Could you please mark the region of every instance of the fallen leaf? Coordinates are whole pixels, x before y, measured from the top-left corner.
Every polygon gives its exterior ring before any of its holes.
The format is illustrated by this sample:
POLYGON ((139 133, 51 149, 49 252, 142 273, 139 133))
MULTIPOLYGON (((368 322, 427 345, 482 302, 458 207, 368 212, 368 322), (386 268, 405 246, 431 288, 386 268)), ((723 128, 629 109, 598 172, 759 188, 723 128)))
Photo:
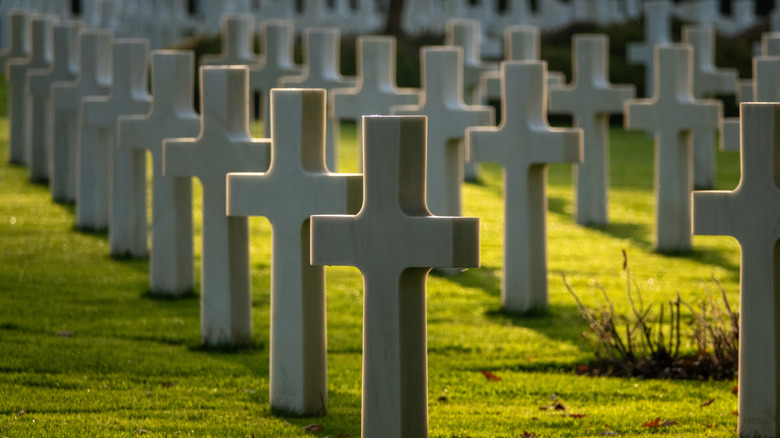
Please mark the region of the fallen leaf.
POLYGON ((481 373, 485 376, 487 380, 492 381, 501 381, 502 379, 501 377, 496 375, 492 372, 488 370, 482 370, 481 373))
POLYGON ((72 337, 76 334, 75 333, 74 331, 64 330, 60 330, 56 332, 55 331, 55 335, 59 337, 65 337, 67 338, 72 337))
POLYGON ((140 430, 136 430, 135 433, 137 435, 142 435, 148 433, 148 431, 143 429, 138 429, 140 430))
POLYGON ((520 436, 523 438, 536 438, 537 436, 535 433, 531 432, 524 431, 522 435, 520 436))
POLYGON ((606 431, 602 431, 601 436, 618 436, 619 434, 613 431, 609 430, 604 430, 606 431))
POLYGON ((700 405, 700 407, 706 407, 710 405, 714 402, 715 398, 712 398, 707 400, 700 405))
POLYGON ((541 410, 566 410, 566 407, 560 402, 556 402, 548 406, 544 406, 539 408, 541 410))
POLYGON ((438 397, 438 401, 444 403, 449 402, 448 397, 443 395, 443 396, 438 397))
POLYGON ((341 433, 336 437, 339 438, 347 438, 352 437, 352 435, 348 433, 341 433))
POLYGON ((310 424, 301 428, 303 430, 310 433, 314 433, 323 432, 324 430, 323 426, 319 424, 310 424))
POLYGON ((175 381, 164 381, 166 382, 162 382, 161 385, 164 388, 168 388, 173 387, 177 385, 177 382, 175 381))
POLYGON ((660 417, 657 417, 656 419, 648 421, 643 424, 643 427, 653 427, 653 428, 661 426, 660 425, 660 417))
POLYGON ((676 421, 672 420, 666 420, 660 423, 660 427, 666 427, 675 425, 679 424, 676 421))
POLYGON ((737 395, 738 393, 738 385, 735 385, 732 389, 732 394, 737 395))
POLYGON ((737 416, 739 415, 738 411, 736 410, 735 410, 731 412, 732 415, 737 416))
POLYGON ((582 414, 575 413, 567 415, 572 418, 582 418, 586 417, 586 414, 582 414))
POLYGON ((537 417, 531 417, 531 421, 537 421, 540 419, 537 417))

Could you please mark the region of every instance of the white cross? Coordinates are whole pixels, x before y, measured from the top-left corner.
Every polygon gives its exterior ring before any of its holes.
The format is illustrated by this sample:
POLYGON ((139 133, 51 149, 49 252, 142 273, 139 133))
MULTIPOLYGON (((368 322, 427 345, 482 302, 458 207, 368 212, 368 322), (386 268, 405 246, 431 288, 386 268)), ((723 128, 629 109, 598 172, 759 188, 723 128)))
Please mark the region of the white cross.
POLYGON ((29 16, 27 13, 17 10, 13 10, 6 18, 6 22, 9 27, 9 39, 7 45, 0 53, 0 67, 5 74, 6 82, 9 76, 6 69, 7 60, 25 58, 30 54, 30 36, 29 16))
MULTIPOLYGON (((683 26, 681 41, 692 45, 694 51, 693 96, 698 99, 711 97, 715 95, 734 94, 738 75, 736 69, 719 69, 714 66, 715 43, 715 30, 710 26, 683 26)), ((693 138, 694 188, 707 189, 714 187, 716 178, 716 161, 715 148, 717 129, 694 130, 693 138)))
POLYGON ((739 436, 774 437, 780 433, 777 414, 778 405, 777 332, 777 301, 780 297, 780 284, 778 280, 780 260, 777 250, 778 228, 780 221, 780 192, 777 181, 780 170, 777 159, 780 154, 778 131, 780 116, 780 105, 773 103, 742 103, 741 108, 741 180, 735 191, 705 191, 693 193, 693 230, 696 235, 726 235, 735 237, 741 246, 739 346, 739 436))
POLYGON ((55 25, 53 31, 53 57, 51 65, 46 69, 31 70, 28 74, 28 81, 30 116, 30 154, 29 171, 30 181, 49 181, 51 167, 55 164, 51 160, 49 155, 52 148, 54 130, 51 129, 53 121, 52 93, 51 87, 54 82, 67 82, 75 80, 78 74, 78 61, 77 52, 79 33, 83 26, 78 22, 69 22, 55 25))
POLYGON ((301 67, 295 64, 293 57, 294 43, 294 20, 266 20, 261 23, 261 30, 262 34, 261 41, 263 45, 262 55, 258 63, 250 65, 250 89, 255 93, 259 93, 262 107, 263 123, 263 133, 262 137, 267 138, 271 137, 270 126, 270 91, 278 86, 279 79, 284 76, 297 75, 301 73, 301 67))
POLYGON ((217 55, 204 55, 201 62, 204 65, 251 65, 257 63, 257 56, 253 50, 254 17, 250 14, 223 15, 221 29, 221 53, 217 55))
POLYGON ((426 117, 371 116, 363 119, 365 139, 363 205, 357 216, 311 216, 312 264, 356 266, 364 277, 362 408, 362 437, 404 437, 427 436, 427 382, 426 277, 431 267, 465 268, 479 265, 479 219, 473 218, 431 216, 425 201, 426 117))
MULTIPOLYGON (((333 127, 339 128, 340 119, 346 119, 359 121, 363 115, 386 115, 390 114, 391 107, 397 105, 411 105, 419 103, 420 93, 419 89, 401 88, 396 88, 396 41, 394 37, 386 36, 360 36, 357 41, 357 83, 355 88, 337 89, 332 92, 330 97, 332 110, 337 120, 333 127)), ((362 123, 357 123, 358 158, 362 161, 362 123)))
POLYGON ((568 87, 549 89, 549 112, 554 113, 568 113, 573 116, 574 126, 582 128, 584 137, 583 145, 584 161, 573 166, 576 198, 575 218, 578 224, 606 225, 608 221, 609 159, 609 116, 613 113, 622 113, 624 100, 635 98, 635 87, 626 85, 614 86, 609 83, 608 37, 603 35, 574 35, 573 40, 573 81, 568 87))
MULTIPOLYGON (((539 27, 531 25, 514 25, 504 28, 504 57, 506 61, 526 61, 539 60, 540 46, 539 27)), ((481 74, 480 87, 480 95, 486 100, 501 100, 501 83, 499 71, 489 71, 481 74)))
MULTIPOLYGON (((80 127, 81 123, 80 110, 82 100, 85 96, 104 95, 109 93, 112 81, 111 52, 112 35, 109 31, 95 30, 81 31, 79 43, 79 74, 75 81, 52 84, 53 116, 54 135, 51 160, 53 164, 52 172, 50 176, 50 190, 54 201, 67 203, 76 201, 78 191, 76 185, 81 137, 80 127)), ((79 223, 77 218, 77 226, 81 228, 93 228, 97 222, 91 218, 88 223, 79 223)), ((90 160, 95 157, 86 156, 82 159, 90 160)), ((94 207, 88 207, 86 211, 93 211, 94 207)), ((93 200, 89 198, 83 202, 88 203, 93 200)), ((105 224, 106 219, 99 221, 105 224)))
POLYGON ((362 175, 331 174, 324 163, 325 150, 326 91, 322 90, 275 89, 271 92, 272 112, 271 164, 265 173, 228 174, 228 215, 233 216, 266 216, 272 228, 270 371, 270 403, 273 408, 281 408, 308 415, 325 413, 327 405, 325 271, 323 267, 310 265, 309 217, 314 214, 355 214, 361 205, 362 175))
POLYGON ((501 294, 503 309, 514 312, 522 312, 534 309, 546 309, 548 302, 546 240, 546 213, 547 209, 546 178, 548 162, 578 162, 582 160, 582 135, 579 129, 550 128, 546 119, 546 63, 541 61, 506 61, 501 63, 503 93, 502 108, 503 120, 499 127, 470 127, 466 134, 468 154, 471 160, 496 163, 504 167, 504 241, 501 294))
MULTIPOLYGON (((323 88, 329 92, 339 88, 354 88, 356 84, 356 78, 342 76, 340 72, 340 31, 336 28, 309 28, 304 30, 302 38, 304 63, 302 75, 298 76, 284 76, 279 79, 279 86, 287 88, 323 88)), ((335 121, 334 117, 329 117, 329 127, 326 133, 326 164, 331 171, 337 171, 337 154, 335 136, 335 121)))
POLYGON ((692 153, 690 134, 693 129, 716 129, 721 118, 722 106, 719 101, 697 100, 692 95, 692 71, 693 51, 690 45, 677 45, 656 48, 655 63, 655 94, 653 98, 626 101, 625 117, 624 121, 627 129, 637 129, 655 132, 655 181, 656 203, 655 248, 661 252, 687 251, 691 249, 690 197, 693 182, 692 153))
POLYGON ((443 46, 421 48, 422 92, 420 106, 396 106, 391 109, 392 113, 398 115, 426 115, 430 123, 427 135, 428 154, 427 167, 427 205, 433 214, 456 216, 461 214, 461 187, 463 180, 463 170, 464 154, 461 144, 467 127, 493 125, 494 112, 492 107, 467 105, 462 102, 462 48, 456 47, 443 46))
POLYGON ((200 119, 193 109, 194 57, 193 52, 164 50, 152 52, 151 70, 153 99, 150 111, 146 115, 121 116, 118 123, 118 145, 120 149, 143 151, 149 150, 152 157, 152 232, 149 277, 150 290, 157 293, 177 296, 193 291, 193 244, 192 189, 191 178, 168 177, 163 175, 163 139, 196 137, 200 128, 200 119))
POLYGON ((8 88, 7 92, 9 127, 8 140, 10 159, 11 163, 28 165, 30 161, 30 133, 29 114, 30 100, 27 90, 27 75, 30 71, 38 69, 45 69, 51 66, 53 38, 52 33, 53 27, 57 20, 55 16, 47 15, 33 14, 30 19, 31 37, 31 49, 29 55, 24 58, 10 59, 6 65, 6 72, 8 76, 8 88))
MULTIPOLYGON (((96 193, 101 197, 94 203, 99 208, 107 208, 110 254, 117 256, 145 257, 147 253, 146 154, 142 150, 118 149, 117 139, 118 118, 123 115, 147 114, 152 100, 148 92, 147 82, 149 49, 147 39, 116 39, 113 44, 113 81, 111 91, 107 96, 92 96, 84 98, 82 105, 82 133, 79 187, 79 203, 77 207, 77 215, 84 212, 79 208, 82 201, 96 193), (84 174, 95 174, 94 181, 84 181, 84 174), (91 162, 83 159, 86 154, 96 159, 91 162), (109 189, 97 191, 95 187, 104 185, 109 189)), ((95 212, 99 217, 104 212, 95 212)))
POLYGON ((251 284, 247 217, 226 217, 226 175, 230 172, 252 171, 257 172, 266 171, 269 160, 268 140, 251 139, 249 132, 249 109, 248 68, 244 66, 226 67, 202 67, 200 71, 201 129, 197 139, 169 139, 164 141, 163 152, 164 175, 172 177, 196 177, 201 181, 203 196, 201 271, 201 339, 204 344, 248 344, 251 340, 251 284))
POLYGON ((671 44, 672 40, 671 34, 670 13, 673 4, 668 0, 659 0, 644 3, 644 25, 645 41, 641 43, 628 43, 627 48, 627 58, 629 62, 643 65, 645 72, 645 88, 644 92, 645 96, 654 96, 654 76, 655 66, 654 47, 657 45, 665 46, 671 44))

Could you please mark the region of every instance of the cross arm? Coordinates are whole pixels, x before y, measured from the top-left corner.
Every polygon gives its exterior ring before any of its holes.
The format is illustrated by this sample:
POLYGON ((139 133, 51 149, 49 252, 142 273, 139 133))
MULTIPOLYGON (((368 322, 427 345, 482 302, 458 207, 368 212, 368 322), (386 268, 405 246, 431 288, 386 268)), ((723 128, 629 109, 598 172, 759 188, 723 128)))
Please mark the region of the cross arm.
POLYGON ((310 243, 311 265, 345 266, 358 266, 361 254, 356 254, 354 242, 360 236, 356 236, 357 224, 356 216, 348 215, 312 215, 310 223, 310 243))
POLYGON ((654 131, 656 128, 657 110, 654 106, 655 102, 650 99, 638 99, 636 100, 628 100, 624 102, 624 125, 626 129, 635 130, 645 130, 654 131))
POLYGON ((466 156, 467 161, 476 162, 506 163, 507 159, 506 148, 501 146, 502 141, 502 137, 500 128, 485 126, 478 126, 474 127, 468 127, 465 134, 466 156))
POLYGON ((736 207, 734 192, 726 191, 696 191, 691 194, 692 200, 692 223, 694 235, 728 235, 736 237, 734 224, 740 222, 737 218, 740 214, 740 209, 736 207))
POLYGON ((113 111, 107 108, 108 103, 104 97, 95 96, 97 97, 85 97, 81 104, 82 119, 84 124, 108 128, 112 127, 116 122, 117 118, 113 111))
POLYGON ((530 162, 533 164, 560 163, 578 163, 583 161, 583 133, 582 129, 576 128, 570 129, 544 127, 532 128, 532 137, 536 137, 536 139, 531 140, 531 144, 535 144, 540 146, 532 149, 530 162))

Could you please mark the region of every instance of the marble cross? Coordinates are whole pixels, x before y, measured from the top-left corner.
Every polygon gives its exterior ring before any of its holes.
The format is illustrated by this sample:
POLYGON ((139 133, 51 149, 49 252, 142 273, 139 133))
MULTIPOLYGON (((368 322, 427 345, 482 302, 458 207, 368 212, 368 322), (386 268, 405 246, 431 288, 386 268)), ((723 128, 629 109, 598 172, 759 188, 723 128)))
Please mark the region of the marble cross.
POLYGON ((9 27, 9 39, 6 47, 0 51, 0 67, 6 75, 6 82, 8 78, 6 67, 7 61, 14 59, 25 59, 29 54, 31 49, 30 44, 30 36, 29 15, 25 12, 17 10, 12 10, 6 18, 6 21, 9 27))
POLYGON ((425 177, 426 173, 426 117, 370 116, 363 119, 365 137, 363 203, 358 215, 316 215, 311 218, 311 260, 313 265, 340 265, 355 266, 362 272, 364 283, 362 406, 362 437, 427 437, 427 393, 426 277, 431 267, 465 268, 479 265, 479 220, 475 218, 432 216, 426 205, 425 177))
POLYGON ((251 65, 257 63, 258 59, 253 50, 253 45, 254 17, 250 14, 241 14, 237 15, 226 15, 222 17, 221 36, 222 49, 220 54, 216 55, 205 55, 202 57, 201 64, 206 65, 251 65))
MULTIPOLYGON (((112 82, 111 53, 112 35, 109 31, 97 30, 86 30, 80 33, 79 46, 79 74, 75 80, 70 82, 61 82, 52 84, 53 115, 54 136, 53 134, 51 161, 53 165, 50 174, 50 191, 54 202, 69 203, 76 201, 78 191, 76 186, 78 163, 77 157, 80 149, 81 135, 80 127, 81 123, 80 111, 82 99, 87 96, 107 95, 110 91, 112 82)), ((79 224, 77 219, 77 226, 90 229, 95 227, 98 223, 91 217, 90 220, 79 224)), ((100 221, 105 227, 105 220, 100 221)), ((90 203, 90 198, 84 201, 90 203)))
POLYGON ((163 168, 165 177, 197 177, 201 182, 203 194, 202 244, 201 259, 201 343, 212 345, 228 344, 241 345, 250 343, 252 338, 251 309, 251 282, 249 256, 248 220, 244 217, 227 217, 226 212, 226 175, 230 172, 261 172, 266 170, 269 162, 269 141, 250 138, 249 127, 249 102, 248 69, 245 65, 225 67, 202 67, 200 71, 201 129, 196 139, 167 139, 163 145, 163 168))
POLYGON ((28 76, 29 106, 30 110, 29 129, 30 150, 29 175, 31 181, 48 181, 54 164, 50 158, 51 154, 54 132, 51 128, 53 123, 53 107, 51 85, 56 82, 67 82, 75 80, 78 74, 78 45, 79 37, 82 27, 80 23, 74 21, 55 25, 53 31, 53 58, 49 68, 29 71, 28 76))
MULTIPOLYGON (((698 99, 712 97, 716 95, 734 94, 738 75, 736 69, 719 69, 714 66, 715 44, 715 30, 710 26, 687 26, 682 27, 682 42, 690 44, 693 48, 694 52, 693 85, 693 96, 698 99)), ((715 151, 718 129, 693 130, 694 187, 698 189, 710 189, 715 186, 716 176, 716 156, 715 151)))
POLYGON ((463 174, 464 152, 461 145, 467 127, 493 125, 494 112, 492 107, 463 104, 462 93, 462 48, 458 47, 441 46, 421 48, 422 91, 420 105, 410 106, 395 106, 391 110, 394 115, 427 115, 429 123, 427 134, 428 157, 427 164, 427 206, 433 214, 441 215, 458 216, 461 212, 461 188, 464 178, 463 174))
POLYGON ((721 102, 695 99, 692 94, 692 75, 693 51, 690 45, 676 45, 656 48, 655 73, 655 94, 652 99, 626 100, 624 123, 627 129, 651 131, 655 133, 655 181, 656 203, 655 249, 660 252, 670 252, 687 251, 691 249, 690 194, 693 188, 691 134, 692 129, 716 129, 722 117, 722 107, 721 102))
MULTIPOLYGON (((363 115, 388 115, 392 106, 399 105, 413 105, 419 103, 420 93, 419 89, 397 88, 396 83, 396 41, 394 37, 388 36, 362 36, 357 38, 357 83, 355 88, 336 89, 330 94, 331 108, 337 120, 333 127, 338 128, 341 119, 360 121, 363 115)), ((362 158, 362 123, 357 123, 357 130, 358 156, 362 158)))
MULTIPOLYGON (((531 25, 514 25, 504 28, 504 59, 507 61, 528 61, 539 60, 540 46, 539 27, 531 25)), ((501 83, 499 71, 489 71, 481 74, 479 94, 487 101, 501 99, 501 83)))
POLYGON ((329 173, 324 162, 325 148, 326 91, 319 89, 276 89, 271 92, 272 117, 271 164, 265 173, 230 173, 227 182, 227 208, 229 216, 264 216, 270 221, 272 228, 270 370, 270 403, 272 408, 279 408, 306 415, 323 414, 327 406, 327 388, 325 278, 324 267, 310 265, 309 217, 315 214, 354 214, 360 209, 363 176, 329 173))
POLYGON ((629 62, 643 65, 645 70, 645 88, 644 92, 645 96, 654 96, 654 76, 655 66, 654 47, 657 45, 665 46, 672 43, 671 30, 671 22, 670 15, 673 4, 668 0, 657 0, 659 1, 648 2, 644 4, 644 25, 645 41, 641 43, 628 43, 627 48, 627 58, 629 62))
POLYGON ((137 151, 150 151, 152 159, 152 231, 149 276, 150 291, 159 294, 177 296, 192 292, 194 287, 193 252, 192 181, 187 177, 169 177, 163 175, 163 140, 171 138, 196 138, 200 128, 200 118, 193 108, 194 54, 190 51, 161 50, 152 52, 151 67, 152 104, 148 113, 144 115, 127 115, 119 118, 117 140, 119 148, 137 151))
MULTIPOLYGON (((309 28, 304 30, 302 38, 303 46, 304 65, 302 74, 298 76, 284 76, 279 79, 279 86, 286 88, 322 88, 329 92, 339 88, 354 88, 356 84, 356 78, 342 76, 340 72, 340 31, 336 28, 309 28)), ((335 121, 334 117, 329 117, 329 127, 326 133, 326 164, 331 171, 337 171, 337 146, 335 136, 335 121)))
POLYGON ((573 36, 573 80, 569 86, 549 89, 549 113, 567 113, 572 115, 575 126, 582 128, 584 137, 583 146, 584 162, 573 165, 576 199, 575 216, 577 223, 584 225, 608 225, 609 157, 609 115, 615 113, 622 113, 624 100, 635 98, 634 86, 624 85, 614 86, 609 83, 609 57, 608 53, 609 39, 604 35, 581 35, 573 36))
POLYGON ((94 203, 95 208, 104 211, 93 211, 96 217, 108 216, 108 237, 110 252, 113 256, 147 257, 146 154, 142 151, 118 148, 117 135, 119 116, 147 114, 152 100, 148 92, 147 82, 149 50, 147 39, 116 39, 113 44, 113 81, 111 91, 107 96, 87 96, 82 103, 82 136, 78 186, 80 190, 76 208, 78 217, 89 216, 80 208, 90 196, 99 196, 94 203), (107 190, 97 188, 105 185, 107 190))
POLYGON ((10 159, 10 163, 28 165, 30 161, 30 118, 29 114, 30 102, 27 85, 27 76, 30 71, 49 68, 53 61, 53 28, 57 20, 56 16, 33 14, 30 19, 31 37, 31 49, 29 55, 24 58, 10 59, 6 64, 6 73, 8 77, 8 88, 7 93, 9 128, 8 139, 10 159))
MULTIPOLYGON (((445 45, 463 48, 463 63, 462 67, 463 75, 462 83, 464 103, 471 105, 482 103, 482 99, 479 93, 480 77, 485 73, 498 70, 498 64, 482 62, 480 51, 480 41, 482 37, 479 20, 451 19, 446 22, 445 35, 445 45)), ((464 180, 469 181, 478 181, 479 173, 478 164, 474 162, 465 162, 464 167, 464 180)))
POLYGON ((496 163, 504 168, 504 237, 501 293, 503 309, 513 312, 524 312, 536 309, 546 309, 548 305, 546 223, 547 202, 546 183, 548 163, 561 162, 575 163, 582 161, 582 134, 580 129, 550 128, 546 119, 546 61, 506 61, 501 63, 503 95, 502 108, 503 120, 499 127, 471 127, 466 132, 467 149, 470 160, 496 163))
POLYGON ((295 64, 293 54, 295 37, 294 32, 294 20, 266 20, 261 23, 261 42, 263 47, 259 62, 250 65, 250 89, 259 95, 262 108, 263 124, 263 138, 271 138, 270 125, 270 91, 278 86, 279 79, 284 76, 293 76, 301 74, 301 67, 295 64))
POLYGON ((780 214, 780 191, 777 184, 779 172, 778 159, 780 152, 780 103, 742 103, 741 108, 741 180, 735 191, 698 191, 693 193, 693 232, 697 235, 726 235, 735 237, 739 242, 741 249, 740 279, 739 364, 739 409, 738 432, 740 437, 774 437, 780 434, 778 419, 778 336, 774 328, 777 323, 777 302, 780 298, 780 255, 777 251, 778 233, 778 218, 780 214))

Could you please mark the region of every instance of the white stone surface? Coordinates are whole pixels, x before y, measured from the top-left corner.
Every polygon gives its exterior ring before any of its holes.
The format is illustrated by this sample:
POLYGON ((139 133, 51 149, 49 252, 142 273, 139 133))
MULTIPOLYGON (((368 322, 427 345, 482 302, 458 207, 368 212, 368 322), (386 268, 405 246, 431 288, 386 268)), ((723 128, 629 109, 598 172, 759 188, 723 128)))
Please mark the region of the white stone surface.
POLYGON ((690 45, 675 44, 668 47, 656 47, 655 74, 655 94, 652 99, 627 100, 624 121, 627 129, 637 129, 655 133, 655 188, 656 198, 655 249, 661 252, 687 251, 691 249, 690 194, 693 188, 693 171, 691 133, 694 129, 716 129, 722 116, 722 106, 719 101, 701 100, 693 98, 692 89, 693 50, 690 45))
POLYGON ((766 32, 762 34, 761 39, 761 56, 780 56, 780 32, 774 31, 776 32, 766 32))
POLYGON ((753 57, 753 89, 754 93, 753 98, 753 102, 780 102, 780 57, 774 56, 766 56, 762 57, 753 57))
MULTIPOLYGON (((740 137, 740 117, 733 117, 723 118, 722 139, 720 143, 721 150, 726 151, 739 151, 741 142, 740 137)), ((754 88, 753 79, 738 79, 736 85, 736 100, 737 104, 745 102, 752 102, 754 98, 754 88)))
POLYGON ((30 71, 49 68, 53 61, 53 26, 57 22, 57 18, 51 15, 32 14, 30 18, 31 40, 31 49, 29 55, 24 58, 10 59, 6 65, 6 73, 8 77, 8 85, 7 96, 9 125, 8 142, 10 159, 10 163, 28 165, 30 161, 30 98, 27 87, 27 75, 30 71))
POLYGON ((778 130, 780 115, 780 106, 776 103, 743 103, 741 107, 742 129, 741 162, 741 180, 735 191, 706 191, 693 193, 693 230, 696 235, 726 235, 735 237, 740 242, 741 252, 740 276, 739 367, 739 406, 738 433, 739 437, 774 437, 780 434, 778 423, 778 392, 777 331, 772 329, 777 322, 777 301, 780 296, 777 244, 779 237, 776 219, 780 216, 780 191, 776 183, 780 170, 777 159, 780 149, 778 130))
POLYGON ((271 95, 274 127, 271 142, 271 164, 266 173, 229 173, 227 183, 227 208, 229 216, 265 216, 272 225, 270 365, 270 404, 273 409, 283 409, 306 415, 324 414, 327 407, 327 364, 325 267, 310 265, 309 217, 315 214, 355 214, 361 208, 362 176, 358 174, 335 174, 328 172, 324 162, 325 150, 326 94, 323 90, 275 89, 271 95))
POLYGON ((373 116, 363 118, 365 139, 363 207, 356 216, 316 216, 311 217, 312 265, 355 265, 362 273, 364 280, 362 407, 362 437, 427 437, 427 393, 426 277, 431 267, 465 268, 479 266, 479 222, 478 218, 442 217, 432 216, 426 207, 425 174, 425 117, 409 117, 373 116))
POLYGON ((301 74, 301 67, 295 63, 293 54, 295 37, 294 32, 294 20, 266 20, 261 23, 261 35, 260 39, 262 46, 260 59, 257 64, 250 65, 250 88, 253 93, 259 93, 263 120, 263 138, 270 138, 270 91, 278 86, 279 79, 284 76, 292 76, 301 74))
POLYGON ((15 10, 10 12, 6 18, 8 25, 8 42, 4 49, 0 51, 0 67, 5 74, 6 83, 8 80, 8 74, 6 68, 7 61, 14 59, 21 59, 25 58, 29 55, 31 48, 31 38, 29 20, 29 15, 25 12, 15 10))
POLYGON ((654 96, 654 47, 657 45, 666 46, 672 44, 671 29, 671 15, 672 3, 668 0, 645 1, 644 6, 644 26, 645 40, 641 43, 628 43, 627 48, 627 58, 629 62, 644 65, 645 73, 645 85, 644 96, 654 96))
POLYGON ((244 66, 202 67, 200 71, 201 125, 199 136, 195 139, 166 139, 163 145, 163 161, 164 175, 168 177, 197 177, 201 182, 203 193, 201 280, 201 341, 211 345, 229 344, 242 345, 252 341, 251 310, 251 283, 249 253, 248 220, 244 217, 227 217, 226 212, 226 175, 230 172, 261 172, 267 169, 269 161, 269 149, 268 140, 251 139, 249 128, 249 101, 248 68, 244 66))
POLYGON ((458 216, 461 212, 461 188, 464 178, 463 173, 464 151, 461 146, 467 126, 488 126, 493 124, 494 112, 492 107, 464 104, 462 96, 462 49, 458 47, 441 46, 421 48, 421 81, 422 89, 420 105, 410 106, 395 106, 391 110, 394 115, 424 115, 428 117, 429 128, 427 132, 428 159, 427 164, 427 205, 432 213, 438 215, 458 216))
MULTIPOLYGON (((331 106, 336 122, 333 126, 339 130, 340 120, 350 120, 359 122, 364 115, 389 115, 392 106, 399 105, 414 105, 419 103, 421 90, 409 88, 397 88, 396 83, 396 41, 394 37, 386 36, 362 36, 357 39, 357 82, 355 88, 336 89, 330 94, 331 106)), ((357 123, 357 142, 359 159, 362 164, 362 123, 357 123)), ((340 134, 335 135, 337 145, 340 140, 340 134)))
MULTIPOLYGON (((144 39, 116 39, 113 44, 113 81, 110 93, 106 96, 87 96, 82 103, 82 158, 86 153, 98 157, 91 171, 84 168, 90 163, 82 159, 80 168, 81 174, 94 172, 96 185, 107 181, 108 191, 100 191, 100 195, 107 195, 107 199, 98 199, 95 204, 103 208, 104 202, 108 212, 108 239, 111 254, 115 256, 147 257, 146 154, 141 150, 119 149, 117 140, 118 120, 120 116, 146 114, 149 110, 151 103, 147 82, 149 55, 148 41, 144 39), (85 141, 91 130, 99 141, 93 143, 85 141)), ((79 201, 95 190, 89 182, 80 179, 78 183, 80 188, 79 201)), ((81 209, 77 203, 77 212, 81 209)), ((101 216, 102 212, 94 214, 101 216)))
POLYGON ((548 163, 561 162, 575 163, 582 161, 582 132, 578 129, 550 128, 547 121, 546 63, 541 61, 506 61, 501 63, 503 89, 502 112, 505 115, 499 127, 473 127, 466 130, 467 147, 470 160, 496 163, 504 167, 504 237, 501 294, 503 308, 508 311, 519 312, 548 308, 546 233, 546 214, 547 210, 546 179, 548 163))
POLYGON ((170 138, 196 138, 200 128, 200 118, 193 108, 194 54, 190 51, 162 51, 152 52, 151 62, 152 94, 153 100, 149 112, 144 115, 128 115, 119 117, 117 139, 119 148, 137 151, 150 151, 152 158, 152 231, 149 273, 149 287, 152 292, 165 295, 179 296, 194 291, 193 249, 192 183, 189 177, 169 177, 163 175, 163 140, 170 138))
MULTIPOLYGON (((112 55, 111 46, 113 37, 109 31, 99 30, 86 30, 80 33, 79 48, 79 74, 75 81, 52 84, 53 114, 53 122, 54 132, 51 159, 53 165, 50 175, 50 191, 55 202, 71 203, 77 200, 77 181, 78 158, 81 140, 81 125, 80 110, 82 99, 87 96, 105 95, 109 93, 112 80, 112 69, 111 65, 112 55)), ((77 227, 91 229, 99 222, 105 226, 107 219, 90 218, 79 224, 77 212, 77 227)), ((89 204, 94 203, 94 198, 90 197, 82 202, 89 204)), ((93 206, 82 205, 88 211, 93 211, 93 206)), ((93 160, 94 156, 84 156, 85 160, 93 160)))
POLYGON ((217 55, 204 55, 201 60, 201 64, 206 65, 250 65, 258 63, 258 58, 253 49, 255 18, 250 14, 231 14, 223 16, 220 35, 221 35, 221 53, 217 55))
MULTIPOLYGON (((302 74, 298 76, 284 76, 279 79, 279 86, 286 88, 322 88, 329 92, 341 88, 354 88, 357 81, 355 77, 345 77, 340 74, 340 31, 335 28, 306 28, 302 36, 304 64, 302 74)), ((326 162, 329 170, 337 172, 337 154, 335 136, 335 119, 329 116, 328 127, 326 134, 326 162)))
MULTIPOLYGON (((694 52, 693 85, 693 96, 698 99, 714 97, 716 95, 725 95, 734 94, 738 75, 736 69, 726 69, 718 68, 714 65, 715 53, 715 30, 710 26, 688 26, 682 28, 682 42, 692 45, 694 52)), ((695 189, 710 189, 715 186, 716 178, 716 143, 718 139, 718 129, 711 129, 695 130, 693 134, 694 184, 695 189)))
POLYGON ((53 120, 52 83, 75 80, 78 74, 78 48, 79 34, 82 28, 79 22, 73 21, 55 25, 53 29, 53 57, 49 68, 29 71, 28 76, 28 84, 30 115, 29 123, 30 159, 28 166, 30 180, 36 182, 48 181, 54 164, 50 159, 53 142, 54 129, 52 129, 53 120))
POLYGON ((573 180, 575 184, 575 218, 577 223, 585 225, 608 225, 609 159, 609 114, 622 113, 624 100, 635 98, 635 88, 630 85, 612 86, 609 81, 609 38, 604 35, 574 35, 572 43, 573 49, 573 82, 567 86, 559 88, 551 88, 549 92, 549 112, 572 114, 574 126, 581 128, 583 132, 583 161, 573 166, 573 180))

